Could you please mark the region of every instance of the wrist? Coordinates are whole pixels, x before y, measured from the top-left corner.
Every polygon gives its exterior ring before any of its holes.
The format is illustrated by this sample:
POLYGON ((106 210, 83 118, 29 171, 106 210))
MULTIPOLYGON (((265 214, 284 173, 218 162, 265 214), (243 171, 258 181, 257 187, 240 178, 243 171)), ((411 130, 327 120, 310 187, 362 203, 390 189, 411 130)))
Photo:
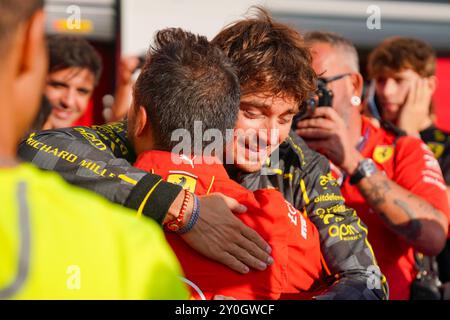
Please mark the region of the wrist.
POLYGON ((419 131, 419 129, 415 127, 406 125, 399 125, 399 128, 405 132, 406 132, 407 135, 412 136, 420 136, 419 131))
POLYGON ((341 169, 348 175, 353 175, 357 170, 359 164, 361 160, 365 159, 364 158, 357 150, 353 150, 355 151, 349 153, 347 158, 345 162, 341 165, 341 169))
MULTIPOLYGON (((176 198, 170 207, 166 216, 163 222, 163 225, 167 225, 168 223, 177 219, 182 211, 183 207, 183 202, 188 191, 182 190, 181 191, 176 198)), ((181 223, 180 221, 180 228, 184 227, 191 218, 193 212, 194 204, 194 198, 192 193, 191 196, 188 200, 181 223)))
POLYGON ((359 162, 358 166, 354 173, 349 176, 349 183, 352 185, 356 185, 365 178, 368 178, 372 176, 378 172, 377 168, 374 162, 371 158, 365 158, 359 162))

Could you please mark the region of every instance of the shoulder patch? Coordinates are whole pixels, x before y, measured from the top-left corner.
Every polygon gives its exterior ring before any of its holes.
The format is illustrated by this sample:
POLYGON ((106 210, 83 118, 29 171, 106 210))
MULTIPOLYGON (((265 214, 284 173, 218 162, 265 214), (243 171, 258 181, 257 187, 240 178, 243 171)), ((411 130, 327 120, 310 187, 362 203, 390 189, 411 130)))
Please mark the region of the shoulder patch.
POLYGON ((373 158, 376 163, 382 164, 391 159, 394 153, 394 146, 390 145, 379 145, 381 146, 376 146, 373 152, 372 158, 373 158))
POLYGON ((197 183, 197 179, 198 177, 194 175, 187 172, 181 171, 169 171, 169 175, 167 177, 167 182, 168 182, 181 186, 182 188, 187 190, 193 193, 195 193, 195 191, 197 183))

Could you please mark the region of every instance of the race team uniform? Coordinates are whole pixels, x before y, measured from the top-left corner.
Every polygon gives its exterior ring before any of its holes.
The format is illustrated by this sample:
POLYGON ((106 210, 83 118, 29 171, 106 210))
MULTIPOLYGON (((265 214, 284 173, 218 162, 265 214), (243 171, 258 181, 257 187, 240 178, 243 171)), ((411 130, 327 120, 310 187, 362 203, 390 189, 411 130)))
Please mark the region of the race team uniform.
POLYGON ((111 203, 99 196, 67 184, 59 175, 42 171, 29 164, 23 164, 12 168, 0 168, 0 201, 2 206, 0 222, 0 299, 178 299, 188 299, 188 292, 184 284, 180 279, 181 268, 156 222, 139 220, 133 211, 111 203))
MULTIPOLYGON (((398 136, 384 129, 375 127, 368 118, 363 117, 362 134, 363 139, 358 147, 363 157, 373 159, 378 169, 386 173, 387 177, 407 190, 424 199, 437 209, 449 216, 450 210, 446 193, 446 188, 439 165, 431 152, 420 139, 409 136, 398 136)), ((355 209, 361 218, 369 228, 369 240, 373 247, 382 272, 386 275, 389 285, 391 299, 410 299, 410 286, 415 278, 416 272, 413 247, 402 238, 389 229, 381 219, 368 205, 356 186, 350 185, 348 177, 343 177, 336 168, 333 172, 338 181, 344 179, 341 189, 347 205, 355 209)))
MULTIPOLYGON (((281 145, 277 151, 278 158, 273 153, 265 173, 240 174, 230 177, 252 191, 260 189, 277 188, 291 204, 301 212, 305 211, 310 219, 319 231, 323 263, 326 274, 327 289, 320 294, 316 299, 386 299, 388 295, 387 282, 381 280, 377 263, 367 238, 367 230, 353 209, 346 207, 337 182, 331 175, 329 163, 326 158, 311 150, 304 141, 292 133, 287 141, 281 145)), ((19 156, 41 168, 58 172, 69 182, 100 194, 115 202, 134 209, 140 208, 150 190, 161 178, 133 167, 130 163, 134 163, 136 157, 126 138, 126 124, 123 122, 107 125, 88 127, 77 127, 33 133, 20 144, 19 156)), ((170 199, 163 194, 170 189, 170 183, 162 182, 144 204, 142 213, 160 222, 174 198, 170 199)), ((182 187, 176 186, 176 195, 182 187)))
MULTIPOLYGON (((420 132, 420 135, 423 140, 433 152, 435 157, 438 161, 442 171, 446 185, 450 187, 450 133, 440 130, 433 125, 428 128, 420 132)), ((448 239, 446 246, 437 258, 439 266, 439 277, 442 282, 450 282, 450 239, 448 239)))
MULTIPOLYGON (((239 219, 259 233, 271 245, 274 263, 264 271, 251 270, 248 274, 242 275, 199 254, 187 245, 180 236, 172 232, 166 232, 166 237, 179 260, 187 279, 195 284, 208 300, 217 295, 229 296, 240 300, 245 299, 282 299, 284 294, 291 294, 291 299, 297 293, 311 291, 321 278, 322 270, 318 231, 312 223, 282 197, 284 196, 274 189, 263 189, 251 192, 229 178, 227 172, 217 158, 206 158, 196 157, 187 161, 172 153, 161 151, 148 151, 140 154, 134 166, 143 170, 160 175, 164 180, 181 185, 186 189, 198 195, 203 195, 218 192, 235 199, 248 208, 247 212, 237 215, 239 219), (176 164, 174 158, 180 159, 176 164)), ((194 290, 193 295, 198 299, 198 293, 194 290)))
POLYGON ((434 126, 430 126, 430 127, 420 132, 421 139, 426 143, 433 152, 441 167, 445 182, 449 187, 450 183, 450 133, 443 131, 439 129, 434 126))

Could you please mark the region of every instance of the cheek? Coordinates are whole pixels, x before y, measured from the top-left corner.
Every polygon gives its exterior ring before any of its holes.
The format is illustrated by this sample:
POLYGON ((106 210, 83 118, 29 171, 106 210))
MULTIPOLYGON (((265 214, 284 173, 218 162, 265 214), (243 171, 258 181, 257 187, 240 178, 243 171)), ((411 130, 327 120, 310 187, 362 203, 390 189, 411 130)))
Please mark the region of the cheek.
POLYGON ((55 105, 60 98, 61 96, 61 92, 57 89, 50 87, 52 86, 46 85, 45 88, 45 95, 49 101, 51 105, 55 105))
POLYGON ((279 143, 281 143, 288 138, 291 126, 290 124, 288 125, 284 125, 279 128, 279 143))
POLYGON ((397 87, 397 94, 399 98, 401 101, 405 101, 409 91, 410 85, 409 83, 405 82, 403 83, 397 87))
POLYGON ((251 129, 255 129, 255 130, 259 128, 259 120, 257 119, 249 119, 244 116, 245 115, 239 114, 238 119, 235 126, 235 129, 246 130, 251 129))
POLYGON ((77 110, 81 113, 85 112, 89 104, 89 101, 91 97, 91 95, 84 95, 78 94, 76 97, 76 104, 77 110))

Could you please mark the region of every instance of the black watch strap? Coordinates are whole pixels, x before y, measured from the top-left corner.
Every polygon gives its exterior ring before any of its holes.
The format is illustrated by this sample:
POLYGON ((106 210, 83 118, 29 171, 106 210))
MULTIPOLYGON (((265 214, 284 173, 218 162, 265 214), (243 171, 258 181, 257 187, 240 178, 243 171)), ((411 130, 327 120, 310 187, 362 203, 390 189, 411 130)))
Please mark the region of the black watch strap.
POLYGON ((369 177, 375 173, 376 173, 377 169, 375 164, 372 159, 368 158, 367 158, 360 161, 356 170, 350 177, 349 181, 351 185, 354 185, 360 182, 363 178, 368 177, 369 177))
POLYGON ((351 175, 349 181, 351 185, 355 185, 356 184, 366 176, 358 169, 357 168, 356 172, 351 175))

